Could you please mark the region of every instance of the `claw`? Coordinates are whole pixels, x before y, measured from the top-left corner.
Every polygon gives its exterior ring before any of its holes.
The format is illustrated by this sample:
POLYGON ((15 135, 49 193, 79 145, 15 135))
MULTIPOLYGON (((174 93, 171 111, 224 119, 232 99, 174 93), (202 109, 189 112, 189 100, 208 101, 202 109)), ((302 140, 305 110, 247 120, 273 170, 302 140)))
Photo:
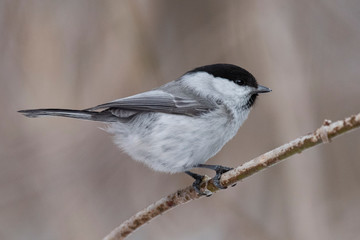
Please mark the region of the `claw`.
POLYGON ((227 187, 222 185, 220 181, 222 174, 229 171, 233 169, 233 168, 221 166, 219 165, 217 165, 214 170, 216 171, 216 175, 214 176, 212 180, 213 180, 213 183, 217 188, 222 189, 226 189, 227 187))
MULTIPOLYGON (((197 164, 199 165, 194 166, 197 167, 206 168, 214 170, 216 174, 212 179, 214 186, 215 186, 219 189, 226 189, 227 187, 222 185, 220 181, 222 174, 229 171, 233 169, 234 168, 217 165, 197 164)), ((205 189, 204 191, 201 191, 201 184, 204 180, 205 176, 204 175, 200 175, 189 171, 185 171, 185 173, 189 175, 195 179, 193 186, 194 190, 200 195, 205 195, 208 197, 212 195, 212 192, 206 188, 205 189)))
POLYGON ((207 197, 210 197, 212 194, 212 192, 206 188, 205 187, 204 191, 201 191, 201 185, 203 181, 206 177, 204 175, 200 175, 195 173, 193 173, 189 171, 185 171, 185 173, 189 175, 195 179, 195 180, 192 185, 196 193, 200 194, 198 195, 203 195, 207 197))
POLYGON ((219 176, 216 175, 212 180, 213 180, 213 184, 219 189, 226 189, 227 187, 222 185, 220 181, 221 175, 219 176))

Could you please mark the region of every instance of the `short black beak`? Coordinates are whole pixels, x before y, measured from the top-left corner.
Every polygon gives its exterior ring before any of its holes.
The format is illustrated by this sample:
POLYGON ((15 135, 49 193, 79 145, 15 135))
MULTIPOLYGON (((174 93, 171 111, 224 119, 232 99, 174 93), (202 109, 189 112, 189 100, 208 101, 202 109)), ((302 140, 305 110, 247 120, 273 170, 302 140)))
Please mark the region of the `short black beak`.
POLYGON ((265 93, 273 91, 272 90, 264 86, 260 85, 258 85, 258 88, 253 92, 258 93, 265 93))

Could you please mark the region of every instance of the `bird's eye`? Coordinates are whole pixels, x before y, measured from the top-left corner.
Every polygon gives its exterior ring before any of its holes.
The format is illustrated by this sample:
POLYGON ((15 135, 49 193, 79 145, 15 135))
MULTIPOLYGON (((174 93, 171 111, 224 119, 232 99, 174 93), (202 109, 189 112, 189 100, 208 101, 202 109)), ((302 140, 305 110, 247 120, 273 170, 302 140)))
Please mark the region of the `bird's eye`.
POLYGON ((244 81, 242 80, 234 80, 234 82, 238 85, 244 85, 244 81))

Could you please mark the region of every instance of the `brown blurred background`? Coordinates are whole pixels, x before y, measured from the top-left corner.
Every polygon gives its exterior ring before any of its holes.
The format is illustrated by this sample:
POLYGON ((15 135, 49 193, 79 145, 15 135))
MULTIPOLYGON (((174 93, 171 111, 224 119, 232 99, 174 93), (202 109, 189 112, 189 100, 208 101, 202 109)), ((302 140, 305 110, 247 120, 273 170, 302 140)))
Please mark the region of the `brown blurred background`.
MULTIPOLYGON (((360 2, 356 0, 296 0, 193 1, 143 0, 109 1, 84 0, 72 1, 0 0, 0 239, 100 239, 133 214, 165 195, 192 183, 192 179, 184 174, 169 175, 155 172, 132 160, 113 145, 111 137, 99 128, 103 124, 60 118, 28 119, 17 113, 20 109, 44 107, 85 108, 150 89, 175 79, 188 70, 201 65, 222 62, 237 64, 251 71, 260 83, 273 89, 272 93, 260 97, 248 120, 234 139, 209 163, 236 166, 288 141, 314 130, 325 118, 337 120, 360 111, 360 2)), ((129 239, 347 239, 360 239, 360 131, 335 139, 333 143, 316 147, 247 179, 236 187, 180 207, 154 220, 133 234, 129 239)))

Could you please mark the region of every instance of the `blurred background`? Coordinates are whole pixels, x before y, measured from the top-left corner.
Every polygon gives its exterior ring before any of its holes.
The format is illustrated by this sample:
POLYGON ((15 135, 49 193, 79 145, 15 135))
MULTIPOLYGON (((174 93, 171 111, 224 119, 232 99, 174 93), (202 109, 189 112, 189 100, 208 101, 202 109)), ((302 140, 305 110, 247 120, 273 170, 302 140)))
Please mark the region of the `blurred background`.
MULTIPOLYGON (((160 0, 148 1, 142 0, 110 1, 82 0, 74 1, 0 0, 0 239, 100 239, 133 214, 166 195, 191 184, 193 180, 186 175, 157 173, 132 160, 113 144, 111 136, 99 129, 104 124, 61 118, 28 119, 16 112, 21 109, 48 107, 75 108, 81 109, 151 89, 175 79, 194 67, 220 62, 231 63, 241 66, 253 73, 260 83, 274 90, 270 94, 262 95, 240 132, 219 154, 208 162, 235 167, 273 148, 314 130, 326 119, 337 120, 359 112, 360 98, 360 2, 356 0, 280 0, 176 1, 160 0)), ((349 239, 360 239, 360 130, 335 139, 331 144, 314 147, 280 164, 247 179, 235 187, 177 208, 152 221, 131 235, 128 239, 349 239)))

